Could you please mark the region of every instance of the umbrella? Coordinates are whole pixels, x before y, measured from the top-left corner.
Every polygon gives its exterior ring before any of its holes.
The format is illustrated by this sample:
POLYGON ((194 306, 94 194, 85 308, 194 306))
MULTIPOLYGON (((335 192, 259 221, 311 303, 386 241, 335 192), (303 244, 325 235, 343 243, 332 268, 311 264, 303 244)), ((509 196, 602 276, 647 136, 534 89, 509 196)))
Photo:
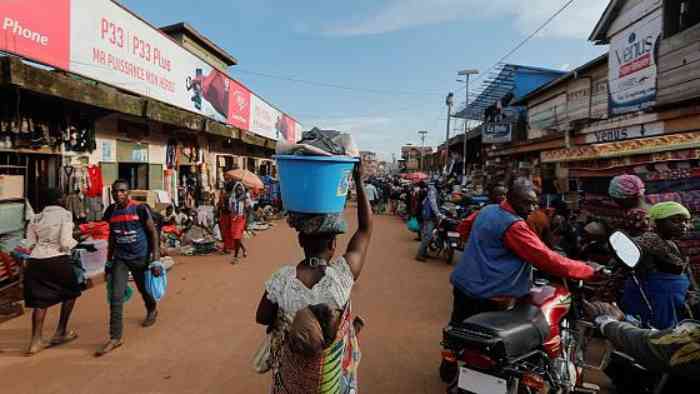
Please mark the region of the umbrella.
POLYGON ((426 180, 430 177, 428 175, 422 172, 416 172, 412 173, 402 174, 402 177, 416 183, 422 181, 426 180))
POLYGON ((236 181, 240 182, 245 186, 250 189, 255 190, 264 190, 264 184, 260 178, 255 174, 247 170, 237 169, 235 170, 231 170, 224 173, 224 179, 227 181, 236 181))

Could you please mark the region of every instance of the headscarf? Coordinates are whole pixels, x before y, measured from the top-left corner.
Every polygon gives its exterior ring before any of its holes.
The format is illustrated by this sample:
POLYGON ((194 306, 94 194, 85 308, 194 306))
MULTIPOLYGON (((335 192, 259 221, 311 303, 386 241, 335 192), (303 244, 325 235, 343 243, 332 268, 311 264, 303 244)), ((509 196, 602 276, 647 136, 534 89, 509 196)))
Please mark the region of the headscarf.
POLYGON ((667 202, 662 202, 654 205, 649 211, 649 217, 655 221, 665 219, 677 215, 681 215, 689 219, 691 218, 690 212, 686 207, 679 203, 674 201, 669 201, 667 202))
POLYGON ((635 175, 622 175, 613 178, 610 183, 608 192, 610 197, 618 199, 628 199, 643 196, 645 192, 645 184, 640 178, 635 175))
POLYGON ((331 214, 314 214, 296 213, 290 212, 288 216, 288 224, 297 231, 306 235, 321 234, 344 234, 347 230, 347 225, 341 213, 331 214))

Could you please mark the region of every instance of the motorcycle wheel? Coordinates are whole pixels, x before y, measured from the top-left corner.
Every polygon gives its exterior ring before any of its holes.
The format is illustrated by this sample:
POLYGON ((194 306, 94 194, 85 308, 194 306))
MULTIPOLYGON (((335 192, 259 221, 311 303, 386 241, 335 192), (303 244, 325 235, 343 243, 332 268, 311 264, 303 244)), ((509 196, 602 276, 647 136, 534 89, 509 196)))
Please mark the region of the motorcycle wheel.
POLYGON ((440 376, 442 381, 447 384, 454 382, 458 375, 459 371, 457 363, 452 363, 447 361, 443 359, 440 366, 439 371, 440 376))

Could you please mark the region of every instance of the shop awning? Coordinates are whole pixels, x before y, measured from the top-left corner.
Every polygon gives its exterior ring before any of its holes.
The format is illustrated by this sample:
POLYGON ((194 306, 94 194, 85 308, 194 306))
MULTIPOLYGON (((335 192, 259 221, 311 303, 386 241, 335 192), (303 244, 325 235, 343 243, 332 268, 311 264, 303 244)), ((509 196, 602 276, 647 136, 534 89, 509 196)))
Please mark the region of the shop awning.
POLYGON ((545 151, 541 152, 541 159, 543 163, 569 162, 602 159, 654 153, 685 149, 700 148, 700 133, 696 132, 688 132, 686 133, 672 134, 655 137, 592 145, 577 146, 577 147, 545 151))
POLYGON ((456 114, 455 117, 473 120, 482 120, 484 116, 484 111, 489 107, 493 105, 509 93, 513 92, 515 87, 515 65, 506 64, 500 66, 500 69, 493 75, 491 79, 482 85, 481 90, 476 99, 470 103, 466 108, 456 114))
POLYGON ((0 57, 0 84, 15 86, 19 88, 33 93, 55 97, 132 116, 143 118, 173 126, 179 128, 216 135, 243 141, 244 143, 270 149, 275 149, 276 141, 217 122, 203 116, 148 98, 127 93, 107 85, 80 77, 69 74, 47 70, 27 64, 19 58, 12 56, 0 57))
POLYGON ((532 152, 537 152, 561 148, 565 147, 565 137, 555 136, 557 137, 546 137, 546 138, 533 141, 527 141, 522 143, 509 145, 508 147, 491 151, 487 154, 491 157, 495 157, 514 155, 532 152))
POLYGON ((535 67, 511 64, 501 64, 491 73, 486 77, 478 90, 477 98, 471 102, 466 108, 458 112, 454 117, 472 120, 484 120, 484 111, 508 95, 512 95, 512 101, 515 101, 543 85, 562 76, 565 72, 557 70, 553 70, 535 67))

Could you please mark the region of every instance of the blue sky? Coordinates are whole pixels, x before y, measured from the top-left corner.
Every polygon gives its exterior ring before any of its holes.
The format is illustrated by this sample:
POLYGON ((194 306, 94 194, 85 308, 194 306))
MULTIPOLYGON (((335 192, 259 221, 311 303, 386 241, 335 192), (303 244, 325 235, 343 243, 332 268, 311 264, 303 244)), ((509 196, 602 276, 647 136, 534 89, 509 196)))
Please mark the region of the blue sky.
MULTIPOLYGON (((429 130, 426 144, 434 146, 444 140, 446 118, 445 95, 450 91, 456 92, 458 104, 464 102, 464 85, 456 82, 456 71, 466 68, 486 70, 564 4, 564 0, 361 0, 346 1, 328 0, 275 1, 188 0, 121 0, 123 4, 157 26, 186 21, 236 57, 240 65, 230 68, 230 75, 248 85, 251 89, 300 121, 307 129, 314 126, 344 130, 352 133, 361 149, 374 150, 387 160, 406 143, 419 143, 417 130, 429 130), (285 77, 350 87, 354 90, 317 86, 284 80, 285 77)), ((585 63, 608 49, 587 43, 587 38, 608 0, 577 0, 542 32, 506 61, 511 63, 560 69, 567 69, 585 63)))

